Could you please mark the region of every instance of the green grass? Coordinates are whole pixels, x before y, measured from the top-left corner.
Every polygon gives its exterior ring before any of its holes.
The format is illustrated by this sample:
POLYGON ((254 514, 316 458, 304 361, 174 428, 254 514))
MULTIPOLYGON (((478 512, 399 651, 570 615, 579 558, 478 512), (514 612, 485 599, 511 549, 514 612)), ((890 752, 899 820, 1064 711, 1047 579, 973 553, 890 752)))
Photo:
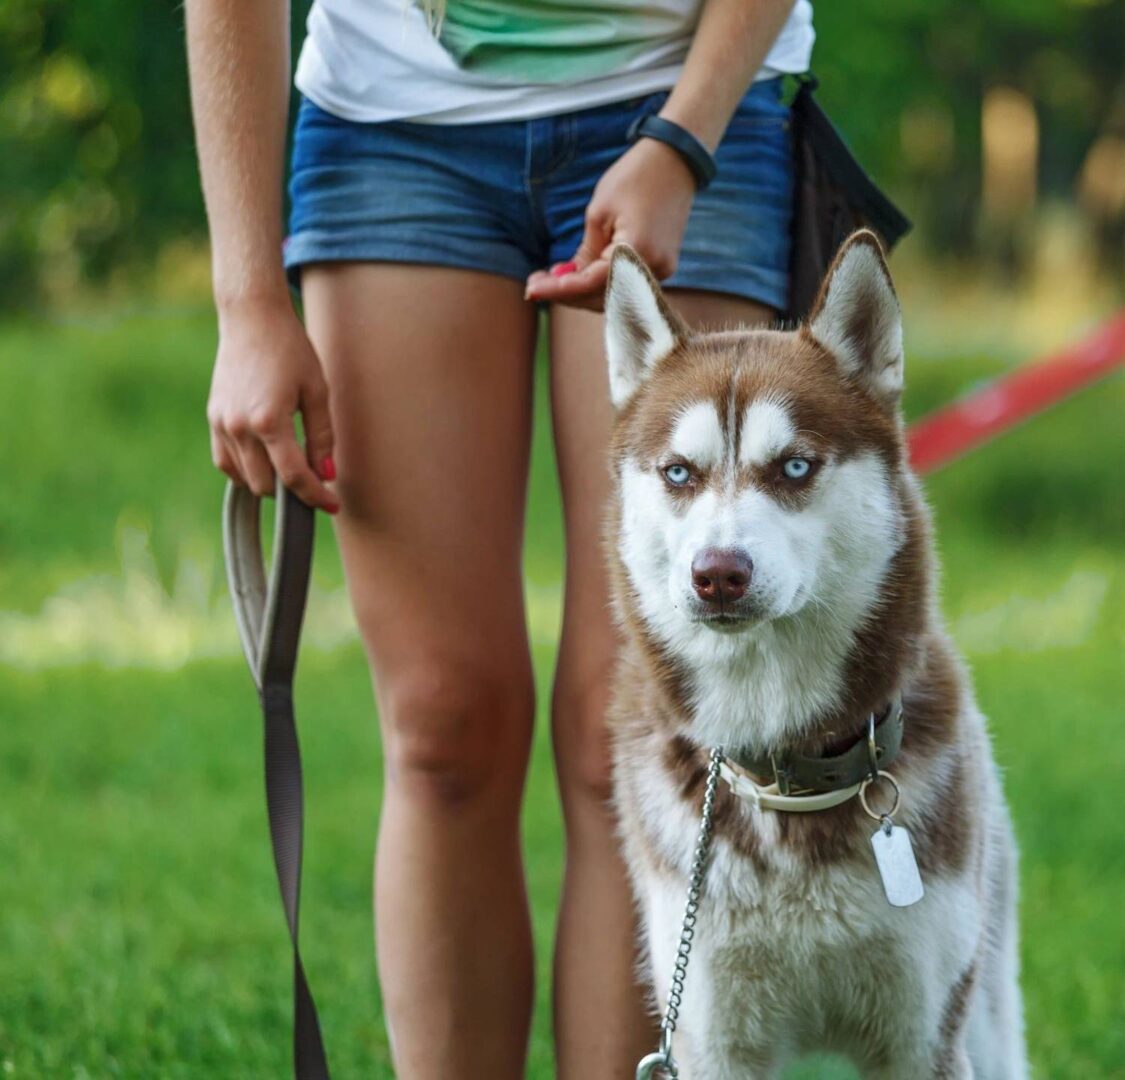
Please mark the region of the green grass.
MULTIPOLYGON (((221 486, 210 470, 202 417, 214 339, 205 311, 175 310, 0 330, 0 388, 6 402, 0 540, 0 855, 0 1073, 17 1077, 278 1077, 288 1071, 288 955, 266 840, 257 718, 246 672, 224 636, 216 659, 193 659, 192 633, 229 633, 217 558, 215 519, 221 486), (107 644, 130 619, 142 625, 134 664, 107 644), (151 541, 153 568, 136 558, 137 537, 151 541)), ((1024 978, 1030 1042, 1039 1077, 1094 1078, 1125 1074, 1125 871, 1120 781, 1125 769, 1121 700, 1125 699, 1125 501, 1121 497, 1125 452, 1120 427, 1125 390, 1120 380, 1101 385, 930 480, 945 563, 944 607, 974 669, 981 701, 992 723, 1022 846, 1024 978)), ((316 637, 303 656, 298 692, 309 804, 303 943, 337 1076, 391 1076, 372 959, 369 874, 382 771, 366 671, 355 644, 316 647, 316 637)), ((529 1075, 552 1077, 547 1001, 549 943, 561 867, 560 822, 542 721, 524 818, 541 987, 529 1075)), ((527 563, 533 594, 541 598, 535 659, 542 687, 551 674, 553 605, 560 570, 559 521, 546 423, 536 427, 527 563)), ((907 407, 914 416, 1000 369, 981 356, 913 364, 907 407)), ((318 552, 314 607, 339 606, 340 569, 326 529, 318 552)), ((807 1078, 851 1074, 813 1063, 792 1074, 807 1078)))

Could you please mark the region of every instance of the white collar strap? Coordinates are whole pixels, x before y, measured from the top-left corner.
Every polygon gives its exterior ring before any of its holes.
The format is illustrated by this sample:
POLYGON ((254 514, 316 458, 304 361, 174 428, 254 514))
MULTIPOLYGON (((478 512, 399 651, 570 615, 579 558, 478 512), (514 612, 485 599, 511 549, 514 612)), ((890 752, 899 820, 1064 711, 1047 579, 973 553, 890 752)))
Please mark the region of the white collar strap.
POLYGON ((809 812, 825 810, 841 804, 856 796, 860 790, 862 782, 832 791, 782 795, 776 782, 768 785, 759 785, 744 771, 725 759, 721 765, 720 772, 733 794, 763 810, 791 812, 809 812))

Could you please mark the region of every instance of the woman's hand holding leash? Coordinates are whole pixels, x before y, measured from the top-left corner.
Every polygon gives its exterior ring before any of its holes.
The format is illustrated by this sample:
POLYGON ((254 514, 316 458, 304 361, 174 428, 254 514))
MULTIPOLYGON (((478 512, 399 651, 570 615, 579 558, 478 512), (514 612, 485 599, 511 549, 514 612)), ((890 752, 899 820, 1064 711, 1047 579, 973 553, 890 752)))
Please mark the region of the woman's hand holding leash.
POLYGON ((325 483, 334 479, 333 440, 327 388, 320 362, 287 296, 265 305, 220 314, 220 340, 208 406, 213 464, 261 497, 274 494, 276 474, 304 503, 334 514, 340 509, 337 496, 325 483), (304 449, 298 444, 293 417, 301 413, 306 443, 304 449))
POLYGON ((326 386, 320 363, 290 300, 281 265, 282 178, 290 70, 288 26, 281 5, 269 0, 241 4, 222 0, 189 0, 185 9, 194 120, 213 248, 213 284, 219 318, 220 340, 208 405, 213 463, 230 478, 262 497, 275 491, 275 473, 306 504, 335 513, 338 499, 324 482, 334 479, 332 428, 326 386), (298 445, 293 417, 301 412, 307 445, 298 445))
POLYGON ((572 260, 530 275, 525 294, 528 300, 560 303, 601 311, 610 259, 615 244, 627 243, 637 250, 661 280, 674 273, 696 186, 694 175, 677 152, 665 144, 647 138, 633 145, 600 179, 586 212, 584 239, 572 260))

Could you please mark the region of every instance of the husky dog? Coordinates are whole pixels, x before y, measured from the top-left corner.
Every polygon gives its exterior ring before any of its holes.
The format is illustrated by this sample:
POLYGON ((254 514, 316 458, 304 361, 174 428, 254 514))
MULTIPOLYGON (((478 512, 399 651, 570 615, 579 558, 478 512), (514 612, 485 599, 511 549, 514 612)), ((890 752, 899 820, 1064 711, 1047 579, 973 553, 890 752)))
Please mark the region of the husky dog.
MULTIPOLYGON (((616 486, 608 533, 615 608, 625 635, 612 704, 616 800, 624 846, 644 930, 649 981, 660 1000, 672 975, 712 747, 722 747, 729 760, 714 803, 714 838, 674 1046, 682 1080, 731 1080, 775 1076, 787 1061, 823 1049, 848 1055, 866 1076, 900 1080, 1027 1076, 1017 958, 1015 846, 983 718, 936 609, 929 516, 907 462, 900 409, 904 359, 899 306, 877 237, 862 230, 836 256, 807 325, 795 330, 749 329, 694 334, 676 317, 638 255, 624 247, 615 253, 605 302, 610 392, 617 411, 612 457, 616 486), (884 763, 902 791, 892 824, 908 833, 925 895, 910 906, 892 906, 875 861, 873 836, 892 823, 876 824, 855 795, 817 774, 839 804, 805 813, 738 796, 732 776, 795 801, 810 794, 768 764, 799 758, 812 766, 868 753, 868 736, 894 704, 902 727, 884 763)), ((867 794, 875 816, 890 808, 891 782, 879 779, 867 794)))

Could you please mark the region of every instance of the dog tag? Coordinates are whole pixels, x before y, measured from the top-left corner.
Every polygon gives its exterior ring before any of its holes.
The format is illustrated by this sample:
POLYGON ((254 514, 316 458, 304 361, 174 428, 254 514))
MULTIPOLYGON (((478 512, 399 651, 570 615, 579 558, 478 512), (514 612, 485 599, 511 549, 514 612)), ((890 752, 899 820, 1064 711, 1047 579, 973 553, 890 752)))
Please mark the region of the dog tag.
POLYGON ((877 866, 888 902, 893 906, 904 907, 914 904, 924 896, 924 890, 908 830, 900 826, 895 826, 888 817, 884 817, 880 826, 872 836, 871 841, 877 866))

